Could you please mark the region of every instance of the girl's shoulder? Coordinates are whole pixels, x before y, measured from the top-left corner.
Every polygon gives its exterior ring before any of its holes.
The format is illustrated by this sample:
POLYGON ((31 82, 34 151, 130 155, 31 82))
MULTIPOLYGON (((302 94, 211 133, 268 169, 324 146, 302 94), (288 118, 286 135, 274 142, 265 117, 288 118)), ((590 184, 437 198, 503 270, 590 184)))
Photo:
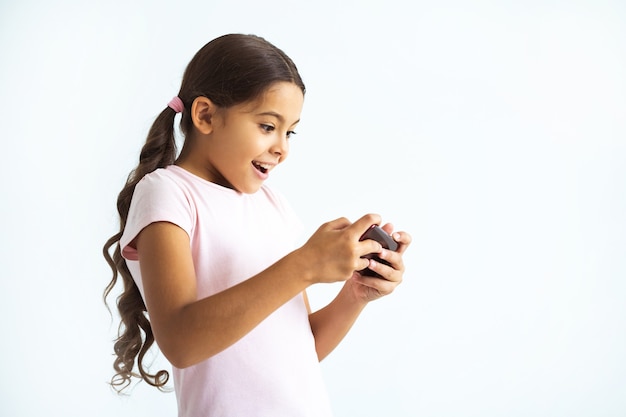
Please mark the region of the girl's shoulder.
POLYGON ((147 174, 139 181, 138 185, 143 183, 152 184, 166 183, 167 184, 177 184, 182 185, 191 182, 192 178, 190 173, 175 165, 171 165, 163 168, 159 168, 147 174))
POLYGON ((212 190, 218 191, 225 188, 199 177, 176 165, 170 165, 163 168, 159 168, 154 171, 147 174, 141 179, 137 186, 141 188, 146 188, 155 190, 162 189, 176 189, 183 193, 188 194, 203 193, 212 190))

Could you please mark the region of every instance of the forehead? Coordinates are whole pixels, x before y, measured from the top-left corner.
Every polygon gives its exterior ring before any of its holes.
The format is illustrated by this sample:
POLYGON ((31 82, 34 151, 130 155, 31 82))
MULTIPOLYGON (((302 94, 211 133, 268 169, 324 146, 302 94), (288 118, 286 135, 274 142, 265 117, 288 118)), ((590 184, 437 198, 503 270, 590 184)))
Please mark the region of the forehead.
POLYGON ((260 96, 248 102, 243 103, 238 106, 242 112, 258 114, 263 113, 276 113, 281 116, 287 121, 294 121, 298 120, 301 112, 304 98, 303 92, 296 84, 289 82, 277 82, 268 87, 260 96))

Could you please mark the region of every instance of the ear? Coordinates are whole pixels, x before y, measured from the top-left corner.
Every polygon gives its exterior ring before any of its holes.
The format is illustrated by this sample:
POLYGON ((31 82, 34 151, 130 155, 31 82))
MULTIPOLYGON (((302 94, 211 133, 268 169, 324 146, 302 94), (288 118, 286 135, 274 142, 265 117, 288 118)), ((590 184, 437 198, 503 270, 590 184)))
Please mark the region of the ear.
POLYGON ((198 96, 193 102, 191 108, 191 116, 194 126, 203 134, 210 134, 213 129, 213 117, 217 111, 217 107, 208 97, 198 96))

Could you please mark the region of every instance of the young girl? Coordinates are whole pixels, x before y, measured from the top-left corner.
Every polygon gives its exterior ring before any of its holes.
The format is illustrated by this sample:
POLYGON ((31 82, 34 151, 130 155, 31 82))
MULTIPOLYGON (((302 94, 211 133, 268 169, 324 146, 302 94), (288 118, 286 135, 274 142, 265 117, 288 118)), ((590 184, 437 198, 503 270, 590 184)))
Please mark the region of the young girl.
POLYGON ((259 37, 248 35, 226 35, 209 42, 195 55, 185 72, 180 91, 155 120, 141 153, 138 166, 132 171, 116 202, 122 227, 104 246, 104 254, 114 273, 105 291, 105 299, 121 277, 125 288, 117 301, 122 323, 115 347, 113 386, 122 391, 134 375, 161 389, 170 377, 164 369, 152 375, 145 369, 144 356, 155 340, 172 367, 180 416, 330 416, 331 412, 318 363, 337 346, 367 303, 392 292, 401 281, 404 270, 402 255, 412 239, 406 232, 393 232, 390 223, 382 227, 400 244, 396 252, 383 249, 375 240, 359 240, 370 225, 380 223, 381 217, 371 213, 352 223, 343 217, 323 224, 301 248, 294 247, 301 225, 283 197, 263 184, 272 170, 288 156, 289 141, 300 118, 305 88, 294 64, 281 50, 259 37), (322 310, 311 313, 305 291, 312 283, 346 282, 334 300, 322 310), (174 117, 182 112, 181 128, 186 140, 178 156, 174 136, 174 117), (389 265, 362 257, 374 252, 389 265), (379 274, 383 279, 356 272, 367 268, 379 274), (133 372, 136 360, 139 376, 133 372))

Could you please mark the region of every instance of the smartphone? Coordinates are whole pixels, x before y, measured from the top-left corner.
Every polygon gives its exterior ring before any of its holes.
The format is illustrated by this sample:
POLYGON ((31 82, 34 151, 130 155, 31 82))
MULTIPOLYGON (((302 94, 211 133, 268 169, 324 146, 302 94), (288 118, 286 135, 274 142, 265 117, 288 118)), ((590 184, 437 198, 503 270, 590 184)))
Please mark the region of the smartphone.
MULTIPOLYGON (((374 240, 380 243, 383 248, 393 251, 398 250, 398 244, 391 236, 380 227, 378 225, 374 224, 363 234, 359 240, 362 241, 368 239, 374 240)), ((375 252, 364 256, 364 258, 372 259, 383 264, 390 265, 388 262, 379 258, 375 252)), ((368 268, 358 272, 364 275, 382 278, 381 276, 368 268)))

